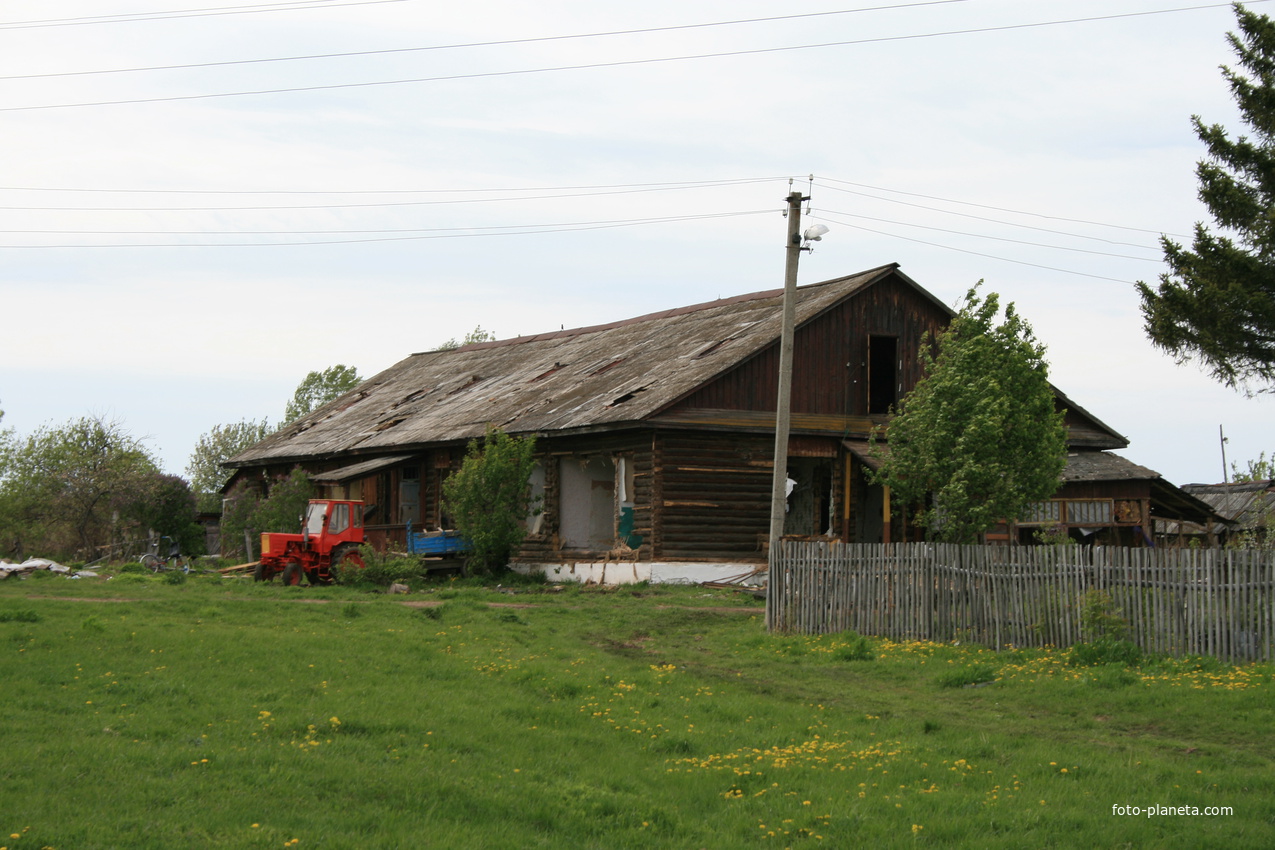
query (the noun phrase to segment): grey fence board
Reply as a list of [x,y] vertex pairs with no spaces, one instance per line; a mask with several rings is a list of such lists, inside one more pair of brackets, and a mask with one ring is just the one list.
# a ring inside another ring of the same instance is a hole
[[1098,590],[1111,596],[1114,611],[1129,625],[1131,639],[1146,651],[1176,655],[1201,654],[1236,661],[1273,660],[1275,651],[1275,553],[1268,550],[1213,549],[1171,550],[1076,547],[1001,547],[918,544],[875,545],[785,541],[772,552],[766,612],[768,629],[812,634],[852,630],[862,634],[910,640],[965,641],[994,646],[1069,646],[1089,637],[1082,631],[1081,606],[1087,591]]

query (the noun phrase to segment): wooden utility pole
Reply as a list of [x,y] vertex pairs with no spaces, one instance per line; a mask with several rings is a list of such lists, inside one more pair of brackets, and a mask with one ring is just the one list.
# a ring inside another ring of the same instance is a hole
[[806,198],[799,192],[793,192],[788,195],[786,257],[776,419],[769,550],[772,558],[777,554],[779,541],[783,537],[786,508],[787,457],[791,414],[791,390],[797,271],[801,248],[800,221],[800,205]]

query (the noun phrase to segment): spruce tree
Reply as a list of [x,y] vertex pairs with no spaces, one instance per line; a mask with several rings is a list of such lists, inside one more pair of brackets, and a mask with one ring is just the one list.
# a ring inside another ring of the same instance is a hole
[[1209,158],[1198,163],[1199,195],[1222,232],[1215,234],[1198,222],[1190,251],[1165,236],[1161,241],[1169,271],[1161,276],[1157,289],[1139,281],[1146,332],[1152,341],[1182,362],[1198,361],[1214,378],[1233,388],[1261,391],[1275,390],[1275,21],[1236,5],[1240,33],[1227,36],[1239,59],[1241,70],[1222,68],[1249,134],[1232,139],[1220,124],[1206,126],[1198,115],[1191,118],[1197,135],[1205,143]]

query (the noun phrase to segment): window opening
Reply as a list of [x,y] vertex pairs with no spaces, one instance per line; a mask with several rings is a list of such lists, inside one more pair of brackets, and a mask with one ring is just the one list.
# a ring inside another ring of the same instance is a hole
[[305,524],[305,530],[311,535],[317,535],[322,533],[325,514],[326,504],[322,503],[311,503],[308,507]]
[[333,505],[332,517],[329,526],[329,533],[336,534],[344,531],[349,527],[350,521],[350,513],[348,504],[341,503]]
[[897,401],[898,385],[898,341],[896,337],[880,336],[870,336],[868,358],[868,414],[886,414]]

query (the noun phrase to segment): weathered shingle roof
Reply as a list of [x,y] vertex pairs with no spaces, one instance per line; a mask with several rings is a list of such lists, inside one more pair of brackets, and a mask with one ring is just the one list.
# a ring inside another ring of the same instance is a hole
[[[656,413],[723,372],[774,343],[779,338],[782,290],[776,289],[666,311],[610,324],[416,354],[371,378],[338,399],[291,424],[230,460],[227,465],[248,466],[310,458],[398,453],[416,446],[466,440],[483,434],[489,422],[513,434],[564,431],[637,422]],[[797,288],[797,322],[805,322],[857,291],[894,274],[916,287],[891,264],[850,276]],[[917,285],[918,292],[935,299]]]
[[1070,482],[1128,480],[1147,480],[1161,478],[1159,473],[1115,454],[1101,451],[1070,452],[1063,474],[1063,481]]
[[1275,480],[1257,480],[1259,481],[1209,485],[1193,484],[1184,485],[1183,489],[1210,505],[1220,515],[1240,528],[1250,529],[1267,526],[1275,522]]

